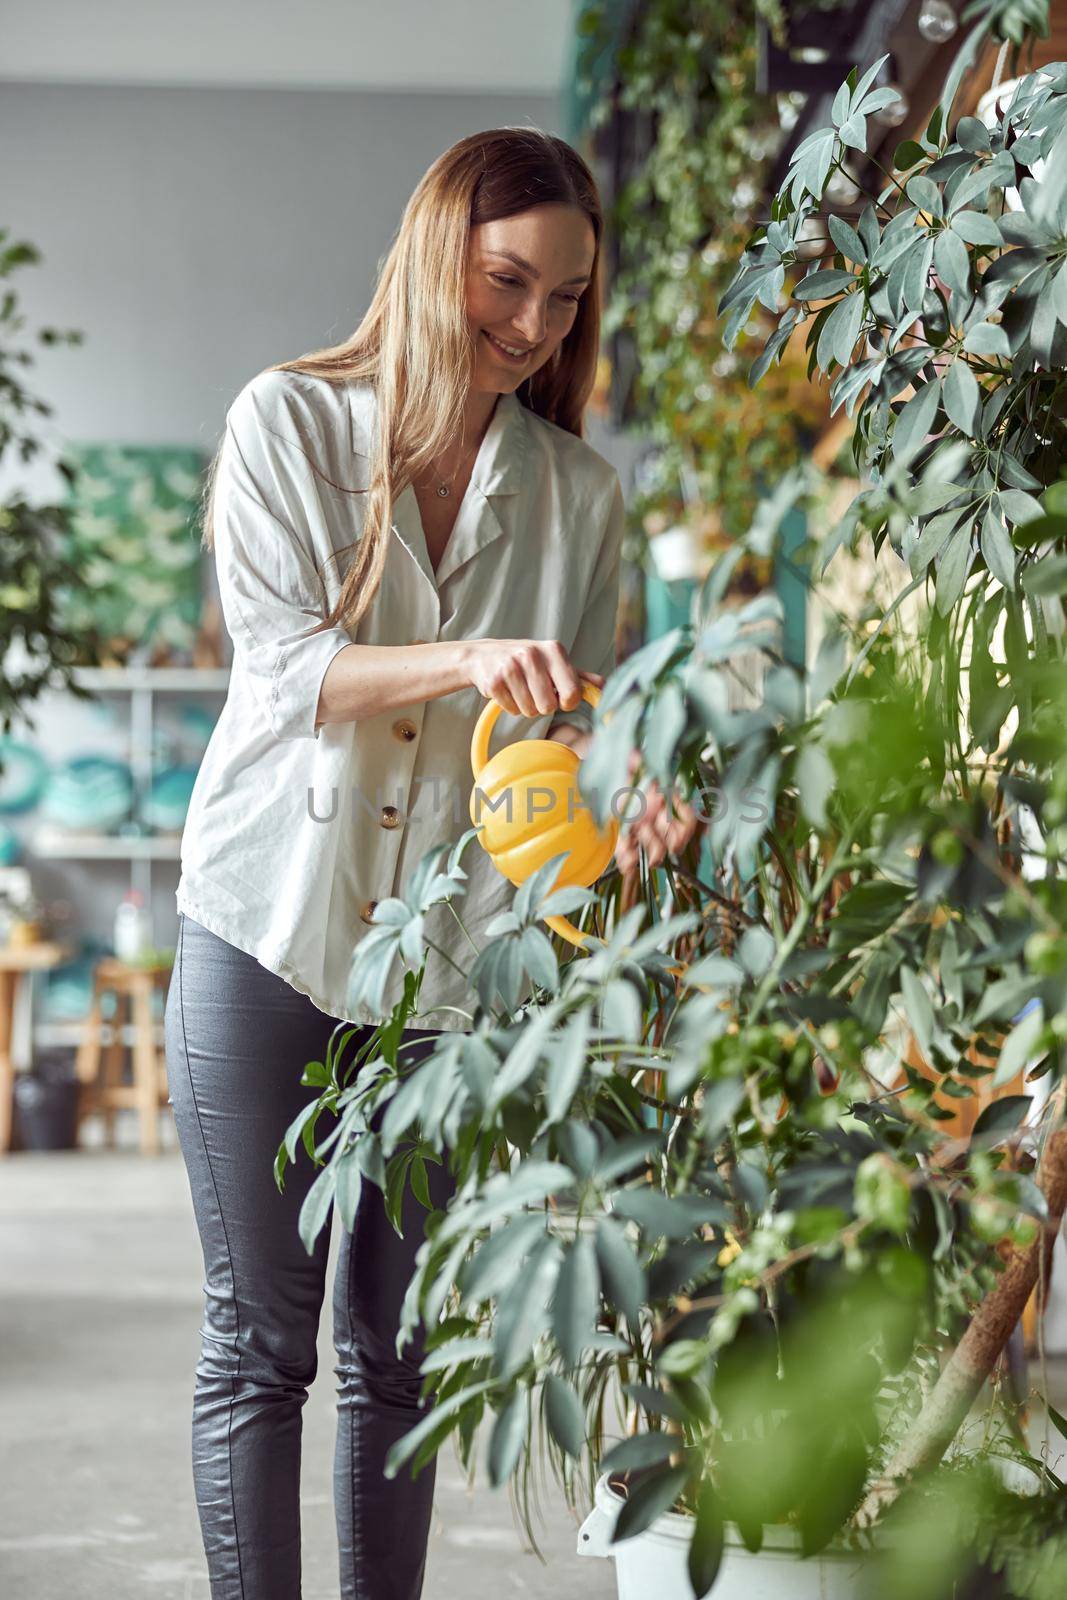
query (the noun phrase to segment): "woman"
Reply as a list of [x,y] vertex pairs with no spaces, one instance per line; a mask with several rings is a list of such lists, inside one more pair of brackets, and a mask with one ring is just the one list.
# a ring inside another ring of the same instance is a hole
[[[205,1258],[205,1314],[192,1417],[194,1478],[214,1600],[298,1600],[300,1412],[314,1374],[329,1232],[306,1254],[296,1220],[315,1169],[301,1157],[277,1192],[271,1166],[282,1133],[312,1092],[298,1083],[305,1062],[323,1058],[334,1027],[355,1022],[359,1047],[371,1026],[347,1004],[347,967],[380,899],[401,894],[421,856],[469,827],[470,734],[487,696],[503,706],[501,737],[550,736],[584,750],[580,689],[613,669],[623,502],[617,474],[580,436],[598,350],[600,207],[588,167],[565,142],[533,128],[500,129],[463,139],[435,161],[412,195],[365,320],[346,343],[269,369],[250,380],[229,409],[204,523],[234,654],[229,694],[199,772],[182,841],[179,945],[166,1013],[168,1078]],[[353,1232],[342,1237],[333,1301],[339,1412],[334,1479],[344,1600],[417,1600],[422,1583],[434,1475],[383,1477],[385,1453],[419,1416],[419,1346],[395,1353],[399,1309],[427,1213],[410,1200],[402,1239],[390,1228],[377,1187],[365,1183]],[[419,1004],[403,1035],[408,1060],[427,1052],[435,1035],[471,1022],[465,975],[482,931],[514,893],[483,852],[467,846],[465,899],[433,934]],[[687,805],[674,820],[658,790],[619,843],[624,868],[645,848],[651,865],[690,838],[697,821]],[[449,1177],[434,1167],[434,1205],[447,1204]],[[402,972],[385,989],[386,1009],[401,997]]]

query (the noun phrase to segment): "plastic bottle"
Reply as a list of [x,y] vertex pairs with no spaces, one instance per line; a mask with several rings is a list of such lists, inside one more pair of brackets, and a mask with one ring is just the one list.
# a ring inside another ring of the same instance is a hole
[[117,909],[114,927],[114,948],[116,956],[121,960],[132,962],[139,959],[151,945],[151,933],[148,914],[141,891],[130,888],[125,894]]

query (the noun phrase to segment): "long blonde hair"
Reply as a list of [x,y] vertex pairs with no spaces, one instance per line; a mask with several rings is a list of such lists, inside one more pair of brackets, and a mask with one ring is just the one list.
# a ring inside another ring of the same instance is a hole
[[[477,348],[466,317],[466,280],[470,229],[551,202],[580,207],[593,225],[595,246],[590,287],[580,298],[574,324],[553,357],[519,386],[517,397],[528,409],[582,438],[583,413],[594,383],[600,331],[600,261],[602,211],[595,181],[583,158],[562,139],[534,127],[503,127],[468,136],[445,151],[425,173],[407,203],[394,242],[381,263],[373,301],[358,327],[345,342],[263,369],[304,373],[337,384],[367,380],[375,385],[377,418],[367,490],[367,511],[355,559],[323,629],[339,623],[354,629],[372,602],[384,570],[394,501],[407,485],[460,437]],[[210,467],[204,494],[203,545],[213,549],[213,501],[220,446]]]

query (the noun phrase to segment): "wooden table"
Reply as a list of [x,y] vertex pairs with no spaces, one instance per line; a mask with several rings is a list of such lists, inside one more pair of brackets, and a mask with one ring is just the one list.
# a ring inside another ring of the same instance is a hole
[[15,1072],[11,1054],[14,1013],[19,988],[26,974],[51,968],[71,958],[73,950],[59,943],[39,940],[31,943],[0,946],[0,1157],[11,1150],[14,1101]]

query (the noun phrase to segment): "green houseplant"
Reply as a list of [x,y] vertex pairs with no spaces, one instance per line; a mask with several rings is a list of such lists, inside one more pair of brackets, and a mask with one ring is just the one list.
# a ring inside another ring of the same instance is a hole
[[[791,354],[770,373],[758,396],[748,388],[743,360],[723,343],[724,326],[715,309],[756,215],[781,136],[775,96],[755,89],[759,21],[781,33],[785,16],[778,0],[651,0],[631,9],[616,60],[616,86],[593,107],[589,124],[596,131],[611,114],[632,119],[633,128],[619,138],[628,153],[611,206],[615,258],[603,329],[624,349],[617,381],[628,382],[625,412],[653,448],[632,502],[635,529],[686,524],[705,573],[716,553],[743,535],[767,486],[804,457],[825,414],[825,399],[806,380],[804,360]],[[617,7],[609,0],[585,0],[580,19],[585,57],[595,58],[618,28]],[[751,554],[732,576],[731,589],[739,595],[771,581],[762,559]]]
[[[381,1182],[395,1207],[405,1181],[425,1193],[423,1165],[451,1150],[462,1185],[448,1216],[434,1218],[407,1308],[431,1327],[426,1368],[434,1405],[395,1463],[419,1465],[454,1432],[468,1461],[480,1421],[490,1423],[490,1476],[533,1490],[532,1416],[542,1413],[551,1460],[576,1493],[595,1469],[634,1472],[622,1533],[635,1532],[676,1503],[696,1511],[692,1580],[700,1593],[712,1580],[726,1520],[756,1543],[787,1517],[814,1553],[838,1530],[917,1408],[947,1334],[997,1280],[991,1241],[1025,1239],[1044,1209],[1027,1151],[1007,1166],[995,1121],[943,1168],[931,1084],[919,1078],[893,1093],[891,1004],[918,984],[924,942],[937,938],[909,903],[907,842],[923,824],[922,777],[893,777],[900,750],[886,750],[875,802],[862,799],[870,753],[851,740],[828,747],[853,786],[832,796],[826,832],[815,832],[783,783],[774,832],[788,872],[767,860],[742,890],[674,871],[676,900],[699,889],[701,912],[637,906],[617,919],[602,949],[547,973],[536,911],[571,910],[587,891],[545,900],[543,882],[525,885],[473,979],[471,1034],[452,1037],[412,1074],[405,1071],[395,1015],[359,1062],[345,1060],[345,1040],[307,1079],[321,1086],[279,1165],[304,1141],[326,1164],[309,1198],[303,1226],[310,1241],[334,1200],[350,1216],[361,1180]],[[401,903],[386,906],[380,948],[414,943],[438,912],[462,903],[461,842],[449,863],[429,861]],[[962,1052],[989,978],[958,949],[964,1008],[930,1006],[939,1084],[962,1094],[975,1086]],[[889,720],[902,735],[917,707],[884,645],[861,689],[820,699],[822,733],[856,709]],[[713,694],[722,676],[681,633],[641,688],[642,661],[626,700],[652,717],[672,681]],[[991,1430],[982,1454],[1026,1460],[1008,1408]],[[514,1010],[503,946],[539,987],[540,1003]],[[752,721],[776,732],[793,771],[806,761],[798,730],[773,713]],[[959,940],[967,901],[947,893],[936,900]],[[373,951],[356,967],[354,993],[374,999]],[[899,987],[878,970],[879,956],[906,962]],[[758,736],[726,741],[735,769]],[[780,1340],[796,1360],[775,1380]],[[834,662],[829,650],[820,671],[830,689]]]
[[[84,586],[81,569],[66,548],[71,515],[66,505],[30,502],[16,485],[6,492],[0,506],[0,657],[6,664],[0,675],[0,733],[9,734],[14,716],[49,687],[61,687],[85,699],[90,693],[72,681],[73,666],[100,643],[96,636],[67,626],[60,600],[62,590],[77,593]],[[49,417],[52,407],[24,385],[22,372],[35,359],[23,341],[27,325],[10,281],[16,272],[41,260],[39,252],[30,242],[11,238],[8,230],[0,228],[0,461],[8,472],[33,461],[44,447],[33,426],[34,417]],[[59,330],[49,326],[36,330],[36,341],[46,346],[81,343],[79,330]],[[68,484],[74,475],[70,464],[60,458],[55,465]]]
[[[719,605],[741,546],[721,557],[703,589],[698,619],[631,656],[606,684],[580,782],[598,813],[628,784],[631,747],[663,786],[706,799],[708,866],[697,848],[643,882],[640,903],[625,908],[615,873],[590,890],[548,894],[554,862],[523,887],[471,965],[471,1033],[447,1038],[413,1072],[404,1067],[401,1022],[417,1014],[419,969],[435,916],[459,914],[468,836],[424,863],[360,948],[351,994],[378,1018],[384,976],[398,957],[410,968],[404,999],[357,1061],[346,1060],[347,1032],[304,1079],[318,1091],[278,1152],[278,1182],[301,1142],[322,1167],[301,1221],[310,1243],[334,1203],[349,1221],[360,1181],[380,1182],[395,1213],[402,1184],[422,1191],[425,1161],[451,1159],[459,1188],[447,1215],[430,1215],[406,1314],[428,1325],[427,1416],[394,1453],[394,1470],[415,1469],[453,1435],[467,1461],[485,1421],[490,1477],[534,1491],[533,1418],[562,1482],[576,1493],[601,1472],[623,1475],[616,1543],[633,1541],[671,1507],[689,1512],[688,1582],[698,1595],[729,1581],[733,1555],[793,1530],[801,1554],[872,1548],[869,1575],[884,1593],[946,1594],[976,1560],[1007,1575],[1011,1593],[1048,1597],[1063,1589],[1065,1487],[1029,1449],[1001,1382],[977,1425],[967,1414],[1047,1260],[1067,1199],[1063,1088],[1067,961],[1063,890],[1067,773],[1062,610],[1062,264],[1067,253],[1067,69],[1057,65],[1022,82],[992,128],[951,123],[956,76],[923,139],[908,147],[855,226],[830,219],[831,265],[798,261],[794,241],[846,146],[863,141],[873,70],[842,87],[831,128],[799,148],[769,223],[750,241],[723,307],[734,342],[760,295],[777,324],[754,381],[800,327],[838,405],[850,409],[870,485],[814,555],[818,575],[846,543],[864,546],[901,579],[897,600],[829,633],[806,674],[780,659],[772,598],[723,614]],[[756,648],[769,658],[761,705],[732,712],[727,679],[734,654]],[[595,947],[561,967],[540,915],[580,909]],[[981,1093],[990,1100],[967,1138],[946,1138],[947,1105]],[[901,602],[907,589],[928,600],[909,624]],[[1003,7],[984,7],[971,40],[996,23]]]

